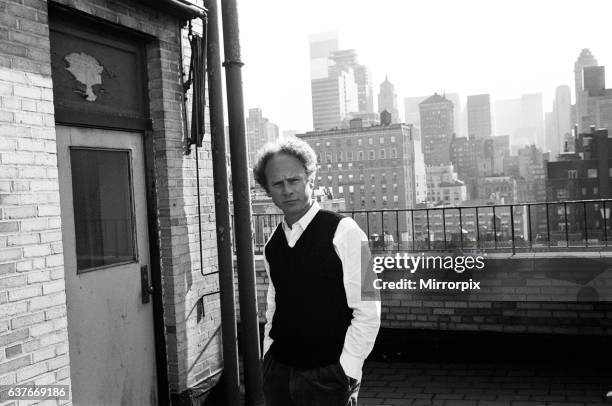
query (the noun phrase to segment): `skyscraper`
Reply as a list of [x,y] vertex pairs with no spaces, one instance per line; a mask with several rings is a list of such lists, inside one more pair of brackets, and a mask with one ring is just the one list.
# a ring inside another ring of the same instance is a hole
[[444,96],[439,95],[436,93],[419,104],[422,141],[423,151],[426,165],[434,165],[447,164],[451,162],[450,155],[451,144],[454,133],[454,126],[453,103]]
[[482,94],[480,95],[471,95],[467,97],[467,109],[468,131],[468,138],[484,138],[492,136],[491,122],[490,99],[489,94]]
[[268,142],[272,142],[278,139],[279,135],[279,129],[277,125],[269,121],[267,118],[263,117],[261,108],[251,108],[248,112],[248,116],[246,119],[248,162],[251,167],[255,161],[256,153]]
[[386,110],[391,114],[391,123],[399,123],[399,115],[397,107],[397,96],[394,89],[394,85],[389,81],[387,75],[383,81],[380,86],[380,90],[378,96],[378,108],[379,112]]
[[355,113],[373,113],[373,95],[370,74],[368,68],[358,63],[355,49],[343,50],[338,50],[338,37],[336,32],[315,34],[310,36],[311,78],[313,124],[314,130],[322,130],[342,127],[346,125]]
[[552,137],[547,139],[546,146],[551,152],[550,157],[553,161],[557,159],[557,155],[561,153],[564,139],[571,134],[572,123],[571,122],[571,94],[570,87],[566,85],[556,87],[555,98],[553,105],[552,120]]
[[579,127],[579,132],[586,132],[588,128],[588,125],[583,124],[583,117],[587,115],[587,107],[588,91],[585,93],[584,86],[584,68],[594,66],[598,66],[598,62],[588,48],[583,48],[574,65],[575,86],[576,104],[576,117]]
[[495,119],[496,129],[495,133],[501,135],[510,135],[510,142],[513,152],[526,145],[536,144],[539,148],[544,148],[545,140],[544,134],[545,130],[543,104],[541,92],[536,94],[528,94],[522,95],[520,99],[516,99],[500,100],[495,103]]

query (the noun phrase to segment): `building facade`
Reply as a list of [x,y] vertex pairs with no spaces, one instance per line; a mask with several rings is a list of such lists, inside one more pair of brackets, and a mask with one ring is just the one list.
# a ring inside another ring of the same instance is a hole
[[453,103],[444,96],[439,95],[436,93],[419,104],[419,109],[423,151],[426,165],[434,165],[447,164],[451,162],[451,144],[454,134],[454,110]]
[[252,167],[255,161],[257,153],[266,143],[275,141],[279,139],[279,127],[263,116],[261,108],[253,108],[248,110],[248,115],[246,119],[246,135],[247,141],[248,161],[249,167]]
[[385,80],[381,83],[378,96],[378,112],[387,111],[391,114],[391,123],[400,123],[398,108],[397,107],[397,96],[395,92],[394,85],[385,76]]
[[186,155],[185,108],[181,72],[189,72],[190,49],[184,22],[192,19],[195,32],[201,32],[204,9],[188,2],[111,0],[8,2],[0,8],[3,31],[0,61],[0,212],[0,379],[3,385],[70,385],[71,398],[63,404],[186,404],[185,399],[196,399],[216,383],[222,366],[219,329],[220,325],[214,199],[205,197],[200,206],[203,216],[198,216],[198,195],[213,196],[213,173],[208,157],[211,153],[210,133],[205,135],[198,153]]
[[[324,131],[309,132],[298,136],[310,144],[317,154],[319,167],[315,184],[327,188],[335,198],[344,198],[347,211],[397,209],[413,208],[417,204],[426,200],[427,190],[425,169],[418,130],[413,126],[402,124],[385,125]],[[375,225],[374,220],[370,219],[376,228],[369,228],[381,234],[381,228]],[[404,219],[401,227],[404,232],[407,226]]]
[[479,95],[471,95],[467,97],[467,111],[468,133],[468,138],[484,138],[492,136],[490,98],[489,94],[481,94]]

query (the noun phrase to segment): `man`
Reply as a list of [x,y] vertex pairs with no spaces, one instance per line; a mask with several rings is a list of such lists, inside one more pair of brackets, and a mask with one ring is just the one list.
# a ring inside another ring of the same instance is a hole
[[338,406],[355,405],[362,375],[363,362],[371,351],[380,325],[380,301],[361,301],[362,250],[367,250],[367,236],[352,219],[320,208],[312,197],[316,167],[316,155],[307,142],[294,138],[266,146],[260,153],[254,169],[255,179],[267,192],[274,202],[284,213],[284,221],[276,228],[265,247],[265,265],[270,281],[267,298],[266,324],[264,334],[263,391],[267,406]]

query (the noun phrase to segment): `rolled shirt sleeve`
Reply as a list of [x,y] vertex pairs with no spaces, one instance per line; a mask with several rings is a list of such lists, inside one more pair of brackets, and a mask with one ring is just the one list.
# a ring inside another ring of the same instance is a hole
[[[343,218],[338,225],[333,241],[336,253],[341,261],[343,269],[343,281],[349,308],[352,309],[353,318],[346,334],[343,348],[340,358],[340,363],[346,374],[351,377],[361,381],[363,363],[372,350],[380,325],[381,305],[379,300],[362,300],[361,290],[362,268],[366,270],[367,263],[362,263],[362,258],[369,258],[368,238],[352,218]],[[367,250],[367,256],[362,255],[362,250]]]

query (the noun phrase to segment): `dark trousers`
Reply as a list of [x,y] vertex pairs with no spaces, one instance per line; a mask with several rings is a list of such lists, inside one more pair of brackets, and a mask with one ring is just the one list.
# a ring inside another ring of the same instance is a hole
[[269,351],[264,356],[263,367],[263,390],[266,406],[356,406],[360,382],[347,376],[344,372],[339,362],[325,366],[308,369],[288,366],[274,360]]

